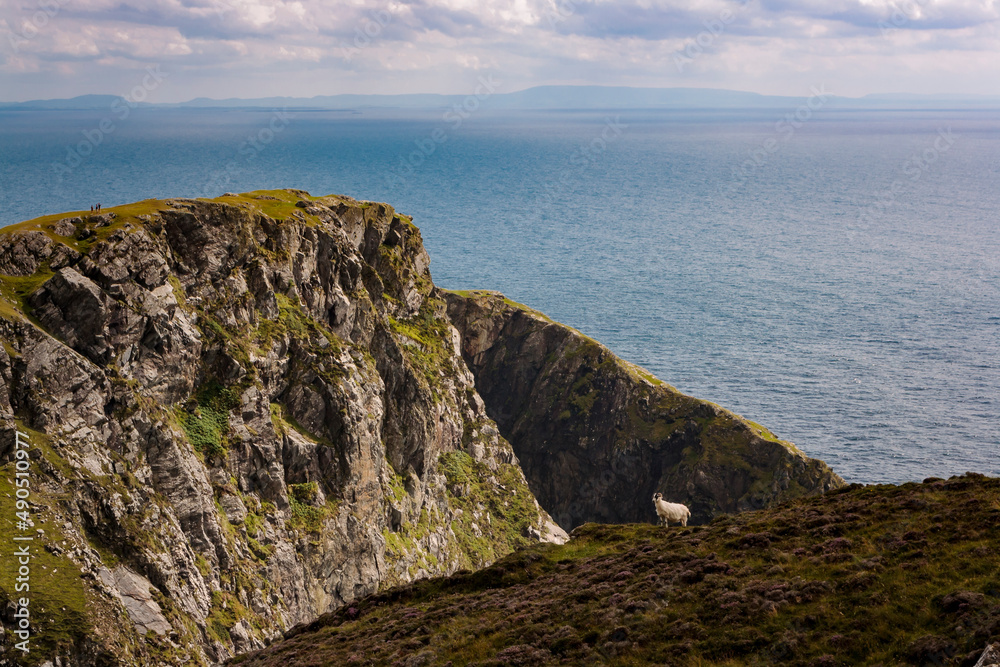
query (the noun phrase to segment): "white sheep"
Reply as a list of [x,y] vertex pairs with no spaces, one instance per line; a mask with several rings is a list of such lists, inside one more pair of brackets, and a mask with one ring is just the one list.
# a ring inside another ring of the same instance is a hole
[[682,504],[670,503],[663,500],[661,493],[655,493],[653,499],[656,511],[659,518],[667,527],[671,521],[680,523],[682,526],[686,526],[691,514],[689,508]]

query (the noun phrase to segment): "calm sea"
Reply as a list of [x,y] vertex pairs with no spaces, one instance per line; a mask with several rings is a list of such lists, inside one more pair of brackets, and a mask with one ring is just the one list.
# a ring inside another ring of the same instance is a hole
[[714,401],[766,426],[829,464],[851,482],[898,482],[972,471],[1000,476],[1000,111],[861,112],[793,109],[768,111],[512,112],[446,116],[442,113],[173,110],[66,112],[0,112],[0,225],[100,202],[108,206],[150,197],[205,196],[263,188],[291,187],[390,202],[421,226],[437,283],[448,288],[495,288],[583,331],[686,392]]

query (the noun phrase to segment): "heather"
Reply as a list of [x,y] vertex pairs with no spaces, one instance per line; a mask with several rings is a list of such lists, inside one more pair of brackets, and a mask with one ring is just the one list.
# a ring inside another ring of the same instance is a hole
[[539,545],[515,553],[481,571],[424,581],[366,598],[289,632],[285,640],[234,661],[241,665],[453,665],[787,665],[973,665],[987,643],[1000,640],[1000,556],[995,548],[1000,534],[1000,480],[969,474],[947,480],[932,479],[898,486],[850,486],[819,497],[798,500],[767,510],[717,518],[706,526],[661,528],[649,525],[583,525],[563,546]]

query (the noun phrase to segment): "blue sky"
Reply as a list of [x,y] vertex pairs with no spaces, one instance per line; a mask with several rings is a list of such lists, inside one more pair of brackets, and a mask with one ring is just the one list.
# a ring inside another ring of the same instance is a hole
[[[493,76],[501,93],[544,84],[585,84],[724,88],[801,96],[820,85],[838,95],[854,96],[883,92],[1000,94],[1000,0],[694,0],[686,3],[673,0],[422,0],[402,2],[313,0],[0,0],[0,101],[66,97],[90,93],[127,95],[138,90],[147,101],[182,101],[197,97],[309,96],[348,93],[472,92],[480,76]],[[149,67],[163,74],[150,86]]]

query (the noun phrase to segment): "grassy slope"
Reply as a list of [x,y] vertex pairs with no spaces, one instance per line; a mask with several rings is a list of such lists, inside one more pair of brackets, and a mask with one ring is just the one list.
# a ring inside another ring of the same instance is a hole
[[[35,655],[17,655],[22,659],[16,664],[38,664],[46,652],[53,654],[60,650],[66,651],[92,629],[85,610],[88,605],[87,595],[77,567],[58,549],[52,548],[62,541],[62,525],[55,517],[66,494],[40,484],[36,462],[32,461],[28,471],[31,509],[27,511],[33,525],[28,528],[17,528],[15,485],[17,467],[12,461],[0,466],[0,540],[4,548],[0,570],[0,601],[28,598],[33,632],[28,644]],[[27,546],[31,555],[29,563],[28,591],[16,592],[15,584],[20,560],[13,555],[21,546]],[[18,422],[18,428],[28,433],[31,446],[48,458],[53,454],[50,441],[40,432],[28,429]],[[15,537],[33,537],[32,541],[14,542]],[[8,642],[21,641],[8,632],[5,637]]]
[[632,525],[582,526],[568,545],[535,547],[514,554],[480,572],[421,582],[374,596],[292,631],[285,641],[234,661],[242,665],[390,665],[425,652],[429,660],[412,664],[493,665],[709,665],[973,664],[986,643],[1000,640],[1000,480],[969,476],[898,486],[851,486],[824,496],[795,501],[773,509],[719,518],[707,526],[687,529]]

